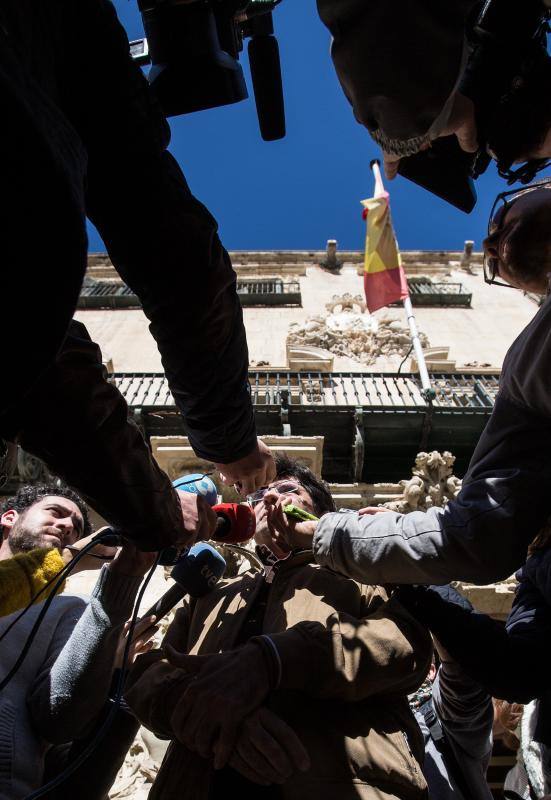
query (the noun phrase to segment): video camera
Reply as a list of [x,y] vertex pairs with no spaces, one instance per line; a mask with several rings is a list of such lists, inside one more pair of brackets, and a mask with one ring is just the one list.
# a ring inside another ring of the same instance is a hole
[[[486,0],[475,5],[468,23],[466,33],[470,48],[467,64],[458,90],[474,102],[479,144],[478,152],[471,154],[462,151],[454,135],[436,139],[428,150],[401,159],[397,172],[467,213],[475,207],[477,197],[474,182],[487,168],[491,158],[487,151],[487,137],[489,125],[496,110],[517,80],[529,81],[531,74],[547,55],[547,37],[551,12],[542,0]],[[511,170],[511,164],[498,163],[498,172],[510,184],[518,180],[526,184],[549,163],[547,159],[536,159],[528,162],[517,170]]]
[[148,80],[166,116],[173,116],[238,102],[248,97],[243,71],[238,60],[244,38],[249,37],[248,51],[257,111],[262,138],[267,141],[283,138],[285,134],[285,116],[278,42],[274,35],[272,11],[282,0],[137,0],[147,38],[130,42],[132,58],[141,65],[151,63]]

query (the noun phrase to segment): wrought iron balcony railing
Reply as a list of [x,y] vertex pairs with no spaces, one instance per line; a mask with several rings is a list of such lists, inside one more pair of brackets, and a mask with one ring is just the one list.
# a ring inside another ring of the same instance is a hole
[[267,279],[265,280],[238,280],[237,285],[237,292],[243,306],[252,305],[301,305],[301,293],[299,281],[284,281],[280,279]]
[[[253,406],[309,406],[313,408],[374,408],[390,411],[412,409],[424,409],[428,406],[421,394],[421,386],[418,376],[414,374],[356,373],[337,373],[268,371],[249,371],[249,378]],[[499,378],[497,374],[437,374],[430,375],[437,395],[433,403],[434,408],[450,411],[491,411],[497,391]],[[112,380],[122,393],[130,407],[168,407],[175,405],[165,377],[162,373],[113,373]]]
[[440,306],[449,307],[470,307],[472,300],[472,293],[466,291],[461,283],[435,283],[430,280],[422,280],[414,278],[408,278],[408,286],[412,305],[418,307],[436,307]]
[[[498,374],[431,374],[436,397],[431,406],[422,398],[419,377],[414,374],[294,372],[289,371],[249,371],[249,379],[258,433],[271,435],[324,436],[323,475],[326,480],[343,483],[362,480],[369,482],[396,481],[407,475],[419,450],[451,450],[456,457],[456,474],[463,474],[482,431],[491,413],[498,388]],[[115,373],[111,379],[125,397],[135,418],[147,436],[184,435],[185,429],[163,374]]]
[[[269,279],[265,280],[240,280],[237,284],[237,292],[243,306],[273,305],[301,306],[301,296],[300,283],[296,281],[284,281],[280,279]],[[82,309],[117,309],[140,308],[141,304],[139,299],[128,286],[119,281],[94,281],[87,284],[82,287],[78,303],[78,307]]]

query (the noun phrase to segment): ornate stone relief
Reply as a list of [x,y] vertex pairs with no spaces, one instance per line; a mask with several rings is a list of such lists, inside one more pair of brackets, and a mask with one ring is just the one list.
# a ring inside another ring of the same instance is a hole
[[456,459],[449,451],[440,452],[433,451],[429,453],[422,452],[417,455],[410,479],[401,481],[400,484],[403,488],[403,495],[400,499],[382,504],[387,508],[400,513],[409,513],[413,511],[425,511],[434,506],[444,507],[448,501],[455,498],[461,489],[461,480],[453,475],[453,466]]
[[[379,317],[365,313],[365,302],[361,296],[347,293],[341,296],[335,296],[326,306],[328,313],[311,317],[303,323],[294,323],[289,326],[288,345],[298,344],[322,348],[338,356],[351,358],[365,365],[373,364],[379,356],[404,356],[410,348],[411,340],[406,323],[387,310]],[[422,347],[428,347],[429,343],[425,334],[420,333]]]

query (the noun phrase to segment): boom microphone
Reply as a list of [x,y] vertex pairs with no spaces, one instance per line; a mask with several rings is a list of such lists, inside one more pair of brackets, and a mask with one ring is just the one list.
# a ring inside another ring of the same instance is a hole
[[164,616],[187,594],[194,598],[202,597],[212,591],[223,574],[226,567],[226,561],[211,545],[202,542],[193,546],[187,555],[180,559],[174,566],[171,572],[171,576],[176,582],[141,618],[145,618],[153,615],[159,620]]
[[256,105],[261,135],[264,141],[274,141],[285,137],[286,130],[284,102],[278,41],[273,34],[272,14],[267,14],[250,21],[252,37],[249,42],[248,52]]
[[253,537],[256,527],[256,519],[254,513],[251,508],[247,505],[235,503],[222,503],[212,507],[217,516],[217,525],[215,533],[211,536],[212,540],[225,544],[237,543],[247,541]]

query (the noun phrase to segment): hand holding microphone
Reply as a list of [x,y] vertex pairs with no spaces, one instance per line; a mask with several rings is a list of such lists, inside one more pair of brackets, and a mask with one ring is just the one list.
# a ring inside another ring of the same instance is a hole
[[247,455],[237,461],[224,464],[220,463],[216,464],[223,482],[228,485],[234,485],[243,496],[253,492],[260,487],[268,485],[275,478],[276,472],[274,459],[270,449],[258,438],[256,447]]
[[[255,532],[256,522],[254,514],[249,506],[235,503],[217,503],[218,496],[215,484],[208,475],[192,474],[181,476],[173,481],[173,485],[177,490],[184,513],[184,506],[188,512],[190,520],[194,519],[193,510],[195,506],[193,502],[190,506],[186,497],[199,498],[197,505],[197,541],[209,539],[225,544],[245,542],[252,538]],[[205,509],[204,504],[211,508],[213,513],[209,514]]]

